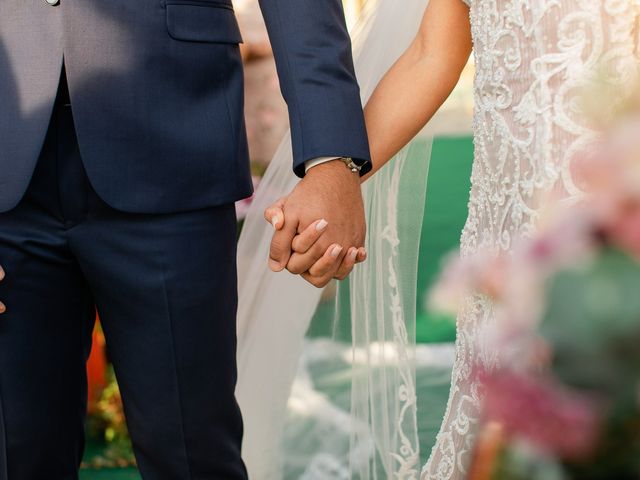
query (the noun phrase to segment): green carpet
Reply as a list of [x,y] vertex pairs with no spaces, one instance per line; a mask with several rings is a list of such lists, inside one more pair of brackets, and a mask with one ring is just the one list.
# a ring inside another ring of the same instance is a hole
[[[434,142],[427,190],[426,209],[420,251],[418,282],[419,296],[417,314],[417,340],[422,343],[436,343],[453,341],[455,337],[455,326],[451,319],[441,317],[429,311],[425,303],[426,294],[439,273],[442,257],[458,246],[460,234],[466,218],[473,150],[471,137],[460,138],[439,138]],[[437,368],[418,379],[420,404],[432,406],[426,411],[422,411],[420,417],[421,450],[425,453],[429,452],[443,413],[448,392],[449,373]],[[139,480],[141,476],[133,469],[110,469],[92,470],[86,469],[81,472],[80,480]],[[313,336],[331,334],[329,322],[321,322],[315,321]],[[96,455],[96,447],[88,449],[87,456]]]
[[80,480],[140,480],[141,478],[136,469],[108,469],[92,470],[86,469],[80,471]]
[[454,137],[450,138],[439,138],[434,141],[428,182],[425,215],[422,232],[418,277],[418,292],[423,292],[418,297],[416,332],[418,343],[435,343],[455,341],[455,325],[451,319],[431,312],[426,305],[426,294],[438,276],[443,258],[452,251],[458,248],[462,229],[466,220],[470,186],[471,169],[473,160],[473,143],[471,137]]

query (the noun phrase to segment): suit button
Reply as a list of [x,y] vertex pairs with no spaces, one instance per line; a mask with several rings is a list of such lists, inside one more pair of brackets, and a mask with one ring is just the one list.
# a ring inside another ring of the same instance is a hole
[[45,0],[48,5],[54,6],[59,4],[60,0]]

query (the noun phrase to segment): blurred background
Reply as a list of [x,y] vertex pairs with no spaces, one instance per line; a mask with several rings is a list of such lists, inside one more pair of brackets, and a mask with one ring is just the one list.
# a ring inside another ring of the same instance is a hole
[[[452,317],[430,311],[426,305],[426,294],[438,276],[443,258],[458,246],[460,234],[466,218],[473,150],[471,127],[473,66],[469,65],[456,89],[435,122],[429,128],[429,132],[436,135],[432,152],[427,196],[428,212],[423,220],[418,282],[417,329],[418,353],[417,388],[421,410],[419,423],[422,457],[429,453],[445,410],[454,353],[455,327]],[[235,0],[234,4],[245,42],[241,47],[246,73],[246,117],[254,183],[258,184],[288,127],[286,106],[280,94],[274,61],[262,17],[256,2],[252,0]],[[117,384],[110,366],[103,336],[98,325],[94,334],[94,345],[88,368],[90,380],[88,434],[88,446],[81,475],[82,480],[108,479],[113,480],[139,479],[127,433]],[[350,377],[335,378],[335,369],[326,369],[322,360],[315,356],[316,362],[307,365],[315,390],[328,396],[347,412],[349,405],[348,384]],[[308,339],[322,349],[322,339],[336,336],[331,323],[323,313],[334,305],[333,291],[328,289],[312,324]],[[285,463],[286,480],[300,479],[309,461],[309,452],[297,451]],[[286,435],[290,444],[304,443],[304,429],[293,410]],[[356,22],[365,0],[344,0],[345,11],[350,27]],[[248,199],[236,205],[240,223],[252,201]],[[427,161],[419,147],[413,149],[411,161]],[[303,449],[312,450],[320,447],[305,444]]]

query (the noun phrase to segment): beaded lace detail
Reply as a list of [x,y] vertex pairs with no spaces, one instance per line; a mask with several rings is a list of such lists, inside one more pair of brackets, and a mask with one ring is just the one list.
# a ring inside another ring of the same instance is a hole
[[[640,5],[639,0],[462,0],[469,4],[476,66],[474,128],[475,155],[468,219],[461,238],[461,255],[466,256],[482,249],[497,252],[510,250],[514,238],[533,233],[544,202],[550,198],[560,201],[570,200],[581,195],[572,175],[572,163],[598,136],[590,127],[583,103],[585,88],[602,80],[622,91],[627,91],[636,77],[638,66],[638,32]],[[478,423],[483,387],[473,380],[471,369],[478,362],[491,369],[497,360],[479,341],[481,332],[493,319],[491,301],[476,295],[467,301],[458,318],[458,333],[451,391],[445,419],[430,458],[422,473],[421,480],[464,480],[473,452],[474,430]]]

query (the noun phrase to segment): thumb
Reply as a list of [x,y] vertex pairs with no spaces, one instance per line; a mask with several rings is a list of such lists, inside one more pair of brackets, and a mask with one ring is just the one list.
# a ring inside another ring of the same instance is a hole
[[269,266],[273,272],[279,272],[285,269],[293,252],[292,251],[292,242],[297,233],[298,222],[297,218],[293,218],[290,216],[283,224],[281,228],[276,230],[271,241],[269,257]]
[[276,231],[281,230],[284,225],[284,207],[287,197],[283,197],[270,206],[265,210],[264,215],[265,220],[271,224]]

